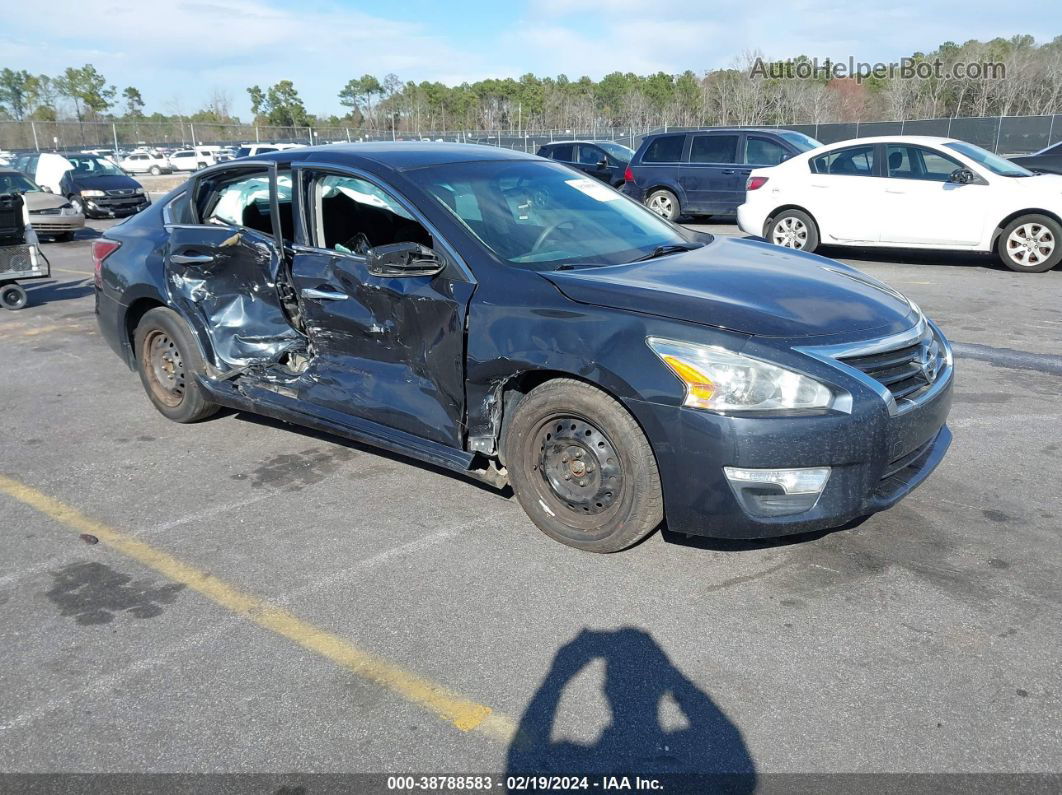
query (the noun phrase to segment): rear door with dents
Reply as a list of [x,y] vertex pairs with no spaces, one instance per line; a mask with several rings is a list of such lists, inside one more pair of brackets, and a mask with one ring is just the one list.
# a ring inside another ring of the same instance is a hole
[[[205,173],[194,184],[191,223],[168,225],[169,237],[166,254],[167,279],[173,302],[211,347],[217,368],[224,370],[274,361],[286,351],[304,347],[304,337],[292,327],[278,293],[277,280],[283,265],[283,230],[292,226],[282,222],[276,163],[244,163],[238,167]],[[290,220],[291,204],[290,180],[287,176],[286,211]]]
[[[463,447],[465,404],[464,333],[468,306],[475,284],[458,259],[410,203],[369,175],[306,165],[297,181],[307,237],[296,249],[291,271],[313,357],[299,396],[316,404],[457,448]],[[448,263],[442,272],[433,276],[380,277],[369,272],[366,253],[375,246],[399,242],[416,242],[431,247]]]

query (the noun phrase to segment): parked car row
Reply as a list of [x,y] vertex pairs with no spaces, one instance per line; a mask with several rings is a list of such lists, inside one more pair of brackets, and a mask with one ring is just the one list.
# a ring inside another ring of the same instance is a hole
[[105,218],[131,215],[149,206],[150,200],[143,187],[109,159],[96,155],[77,152],[65,153],[45,153],[20,154],[12,162],[12,166],[44,189],[68,201],[77,214],[87,217]]

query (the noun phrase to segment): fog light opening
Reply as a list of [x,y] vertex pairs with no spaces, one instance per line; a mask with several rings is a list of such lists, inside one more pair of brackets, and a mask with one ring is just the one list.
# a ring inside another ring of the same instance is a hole
[[831,472],[831,467],[780,469],[749,469],[733,467],[724,467],[724,473],[733,491],[747,512],[755,516],[767,517],[789,515],[808,511],[816,504],[829,479]]

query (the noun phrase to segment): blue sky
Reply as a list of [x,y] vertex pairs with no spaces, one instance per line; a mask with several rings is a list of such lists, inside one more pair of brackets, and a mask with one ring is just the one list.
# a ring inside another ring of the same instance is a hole
[[153,4],[96,0],[52,0],[41,4],[24,1],[7,5],[0,34],[0,65],[53,74],[67,66],[92,63],[119,89],[131,84],[141,89],[149,112],[195,111],[218,89],[229,94],[238,115],[250,116],[245,88],[291,78],[313,114],[342,113],[336,94],[349,78],[368,73],[449,82],[534,73],[601,76],[611,71],[702,71],[730,65],[745,52],[758,51],[769,57],[812,56],[888,62],[919,50],[930,50],[944,40],[962,41],[1030,33],[1045,41],[1062,29],[1062,5],[1028,5],[1029,14],[1002,12],[996,0],[945,0],[932,5],[914,0],[859,5],[836,0],[735,3],[700,3],[684,0],[477,0],[473,2],[435,2],[431,0],[288,2],[281,0],[177,0]]

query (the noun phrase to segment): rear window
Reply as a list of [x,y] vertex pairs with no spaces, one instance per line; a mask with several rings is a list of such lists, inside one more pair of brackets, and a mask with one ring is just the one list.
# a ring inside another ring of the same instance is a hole
[[658,137],[651,142],[643,155],[642,162],[649,163],[681,162],[685,134],[667,135]]

